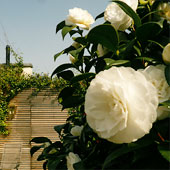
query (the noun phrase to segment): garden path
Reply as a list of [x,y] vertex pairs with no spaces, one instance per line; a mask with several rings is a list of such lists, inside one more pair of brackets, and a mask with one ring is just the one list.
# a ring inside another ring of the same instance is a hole
[[57,134],[53,128],[56,125],[64,123],[67,117],[67,111],[61,111],[61,107],[58,103],[56,99],[57,95],[56,91],[52,91],[48,89],[39,92],[37,96],[32,98],[28,98],[32,92],[32,88],[28,90],[25,90],[16,96],[11,102],[16,105],[17,109],[16,110],[16,114],[12,121],[8,121],[10,131],[10,135],[6,137],[0,137],[0,169],[7,170],[13,169],[17,169],[17,165],[19,170],[37,170],[42,169],[42,162],[35,161],[39,153],[36,153],[31,159],[30,154],[30,148],[31,146],[29,142],[33,137],[47,137],[54,141],[58,140]]

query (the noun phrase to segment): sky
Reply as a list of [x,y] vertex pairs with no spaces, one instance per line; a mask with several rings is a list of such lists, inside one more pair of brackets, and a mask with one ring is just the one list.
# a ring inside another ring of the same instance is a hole
[[[58,65],[68,62],[70,62],[67,55],[60,56],[54,63],[54,55],[59,52],[71,45],[73,41],[70,38],[68,34],[63,42],[60,31],[56,36],[55,30],[57,24],[66,19],[68,14],[68,10],[77,7],[87,10],[94,18],[99,14],[103,12],[108,4],[109,4],[109,0],[0,0],[0,63],[5,63],[5,48],[7,44],[12,46],[12,47],[16,53],[20,54],[23,58],[24,63],[33,63],[33,71],[37,73],[46,73],[51,74]],[[14,56],[11,56],[11,62],[14,62]],[[96,24],[96,23],[92,25],[93,28]]]

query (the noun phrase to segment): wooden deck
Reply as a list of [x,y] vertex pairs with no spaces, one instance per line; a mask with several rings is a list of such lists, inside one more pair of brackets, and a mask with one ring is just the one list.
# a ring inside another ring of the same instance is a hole
[[10,131],[10,135],[6,137],[0,136],[0,169],[6,170],[13,169],[18,165],[18,170],[38,170],[42,169],[42,162],[36,161],[37,155],[39,154],[35,154],[33,158],[30,157],[30,147],[29,141],[34,137],[47,137],[54,141],[58,140],[57,134],[54,130],[53,127],[58,124],[64,124],[67,117],[67,111],[61,111],[61,107],[56,100],[57,94],[55,91],[51,91],[48,89],[39,92],[37,96],[33,98],[29,99],[28,98],[32,92],[32,88],[24,91],[16,96],[11,102],[17,106],[15,118],[11,121],[8,121]]

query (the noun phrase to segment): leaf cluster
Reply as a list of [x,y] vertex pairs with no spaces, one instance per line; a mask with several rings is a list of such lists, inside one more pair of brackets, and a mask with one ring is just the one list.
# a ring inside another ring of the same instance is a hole
[[35,75],[29,76],[24,76],[23,73],[23,64],[22,64],[19,59],[16,64],[12,64],[8,66],[4,65],[0,65],[0,135],[8,135],[9,133],[8,129],[7,128],[6,120],[8,119],[8,114],[9,110],[8,106],[11,99],[12,99],[20,92],[25,89],[32,88],[34,88],[32,96],[33,95],[37,95],[39,91],[43,89],[48,87],[52,89],[56,89],[58,92],[62,86],[63,87],[65,83],[63,80],[53,79],[53,80],[47,75],[33,74]]

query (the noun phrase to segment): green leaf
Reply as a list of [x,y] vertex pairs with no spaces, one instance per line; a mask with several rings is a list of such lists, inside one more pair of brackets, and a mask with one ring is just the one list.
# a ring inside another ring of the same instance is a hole
[[117,3],[122,10],[134,20],[134,25],[135,23],[136,27],[139,27],[141,24],[141,19],[140,18],[134,10],[125,3],[121,1],[115,0],[113,0],[111,1]]
[[104,25],[100,25],[95,27],[88,33],[87,37],[87,41],[91,43],[95,43],[99,44],[98,43],[104,46],[114,52],[116,52],[118,45],[118,34],[116,30],[115,31],[114,27],[109,24],[102,24]]
[[158,149],[160,153],[166,160],[170,162],[170,147],[169,143],[163,143],[165,144],[160,145],[162,144],[158,145]]
[[149,136],[146,136],[140,139],[136,142],[131,143],[127,144],[123,144],[121,147],[116,150],[115,150],[110,154],[106,157],[105,161],[104,161],[102,169],[104,170],[106,168],[111,164],[112,164],[112,161],[121,156],[125,154],[136,150],[147,146],[151,144],[152,144],[153,141],[152,140]]
[[43,163],[43,169],[46,170],[47,170],[47,165],[48,161],[47,161]]
[[63,41],[64,39],[67,34],[68,33],[76,27],[77,26],[64,26],[62,30],[62,33]]
[[41,148],[43,147],[41,146],[33,146],[30,150],[31,158],[33,155],[33,154]]
[[166,66],[165,71],[165,76],[168,84],[170,87],[170,65],[168,66]]
[[70,63],[65,63],[67,64],[63,64],[57,67],[53,72],[51,76],[52,77],[56,74],[65,70],[69,68],[75,68],[75,66],[74,65]]
[[63,107],[62,110],[66,109],[67,108],[75,107],[83,103],[85,99],[83,98],[85,97],[77,96],[70,96],[64,100],[63,101],[62,103],[61,103]]
[[60,72],[57,74],[58,78],[62,77],[65,81],[66,80],[70,81],[72,78],[73,76],[74,78],[74,75],[72,71],[70,70],[66,70],[68,71],[64,71]]
[[85,74],[81,74],[76,76],[71,79],[70,83],[73,83],[71,84],[76,83],[78,83],[76,82],[81,81],[85,79],[91,79],[95,77],[95,73],[83,73]]
[[135,60],[139,60],[151,62],[155,61],[155,59],[154,58],[146,57],[138,57],[136,58],[135,59]]
[[72,96],[73,92],[74,94],[75,89],[71,87],[65,87],[60,93],[58,97],[59,103],[60,103],[64,100],[62,99],[66,99],[68,96]]
[[66,125],[67,124],[64,124],[60,125],[54,126],[54,130],[60,135],[62,130]]
[[79,54],[83,51],[81,50],[84,50],[84,47],[80,47],[82,48],[79,48],[75,50],[70,51],[70,53],[73,57],[78,58]]
[[54,170],[59,169],[57,167],[62,161],[66,156],[66,154],[62,154],[64,155],[56,156],[56,158],[50,159],[49,159],[47,164],[48,170]]
[[84,166],[84,165],[83,161],[79,161],[81,162],[74,163],[73,166],[75,170],[87,170]]
[[43,153],[38,156],[37,161],[40,161],[45,160],[45,155]]
[[99,19],[100,18],[104,17],[104,12],[102,12],[102,13],[97,16],[96,16],[95,20]]
[[126,64],[130,62],[129,60],[115,60],[108,58],[106,58],[104,59],[108,68],[112,66],[118,66]]
[[54,55],[54,62],[60,55],[64,54],[64,50]]
[[160,25],[161,24],[159,24],[155,22],[148,22],[146,23],[145,23],[139,27],[137,28],[136,33],[137,39],[140,41],[145,41],[154,39],[161,31],[162,29]]
[[60,52],[56,54],[55,53],[54,60],[54,61],[61,55],[67,53],[67,54],[71,51],[75,49],[73,46],[69,46],[69,47]]
[[76,30],[72,30],[69,32],[70,36],[70,37],[79,32]]
[[87,41],[85,37],[77,37],[79,38],[75,38],[74,41],[77,41],[75,42],[79,43],[83,45],[86,45],[87,43]]
[[168,101],[165,101],[159,104],[159,106],[164,106],[170,109],[170,100],[166,100]]
[[41,143],[43,143],[47,142],[52,143],[51,140],[46,137],[37,137],[33,138],[30,142]]
[[99,72],[104,70],[106,66],[106,63],[104,59],[103,58],[99,58],[96,64],[95,69],[96,73],[100,73]]
[[153,43],[157,45],[163,49],[165,47],[163,45],[158,42],[151,40],[149,40],[147,41]]
[[59,23],[56,28],[56,35],[58,31],[62,29],[63,29],[63,28],[65,25],[65,21],[63,21]]

